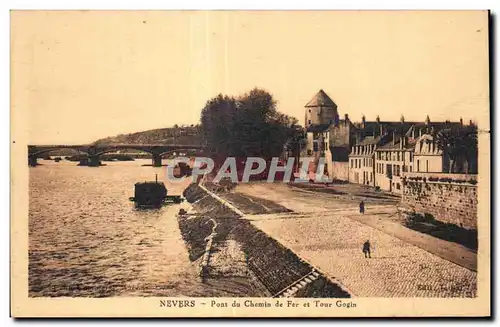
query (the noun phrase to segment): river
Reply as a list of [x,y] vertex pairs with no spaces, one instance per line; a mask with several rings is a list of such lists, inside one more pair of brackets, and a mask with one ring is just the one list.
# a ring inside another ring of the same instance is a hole
[[181,194],[186,184],[170,184],[165,180],[166,168],[145,167],[151,160],[137,160],[130,162],[106,162],[107,166],[99,167],[78,167],[75,162],[39,160],[40,166],[29,169],[29,296],[59,297],[64,296],[106,297],[111,296],[204,296],[218,293],[199,281],[199,267],[197,263],[190,262],[185,244],[182,239],[175,215],[181,207],[189,209],[189,203],[168,206],[155,210],[138,210],[129,199],[134,194],[134,183],[154,179],[157,173],[160,180],[165,182],[170,194]]

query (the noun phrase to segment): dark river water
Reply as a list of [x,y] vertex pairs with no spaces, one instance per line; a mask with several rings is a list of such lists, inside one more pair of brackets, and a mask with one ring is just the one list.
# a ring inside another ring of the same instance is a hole
[[175,215],[181,207],[189,209],[189,203],[168,206],[155,210],[137,210],[129,199],[134,194],[134,183],[154,179],[158,173],[158,179],[165,182],[170,194],[181,194],[186,184],[168,184],[165,179],[166,168],[143,167],[142,164],[149,164],[151,160],[138,160],[131,162],[108,162],[106,167],[78,167],[75,162],[62,161],[58,163],[38,159],[42,165],[30,169],[29,208],[29,296],[88,296],[93,297],[116,296],[201,296],[207,293],[206,285],[201,284],[198,276],[199,270],[198,265],[189,261],[187,249],[180,233]]

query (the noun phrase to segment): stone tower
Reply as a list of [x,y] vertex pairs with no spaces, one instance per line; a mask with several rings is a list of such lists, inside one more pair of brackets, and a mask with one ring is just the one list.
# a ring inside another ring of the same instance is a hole
[[323,90],[320,90],[305,106],[305,127],[307,128],[312,125],[328,124],[329,125],[333,124],[337,124],[339,120],[339,116],[337,110],[337,106]]

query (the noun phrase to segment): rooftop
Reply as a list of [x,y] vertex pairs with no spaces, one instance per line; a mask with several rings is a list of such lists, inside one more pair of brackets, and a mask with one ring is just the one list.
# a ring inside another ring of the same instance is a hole
[[321,89],[305,106],[306,107],[334,107],[336,108],[337,106],[325,92]]
[[378,142],[383,138],[380,136],[375,136],[377,137],[371,136],[367,136],[360,142],[356,145],[369,145],[378,144]]

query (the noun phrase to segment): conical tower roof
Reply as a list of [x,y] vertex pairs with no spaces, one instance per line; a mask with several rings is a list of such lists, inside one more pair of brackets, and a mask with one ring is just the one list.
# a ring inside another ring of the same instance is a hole
[[325,92],[321,89],[305,106],[306,107],[334,107],[336,108],[337,106]]

